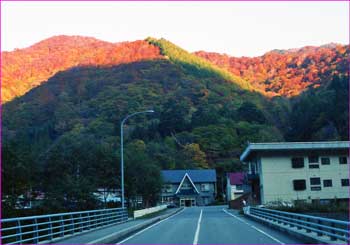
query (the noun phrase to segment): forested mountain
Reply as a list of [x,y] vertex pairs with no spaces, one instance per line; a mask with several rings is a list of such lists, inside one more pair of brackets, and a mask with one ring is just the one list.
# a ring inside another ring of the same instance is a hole
[[[160,169],[215,168],[219,176],[218,183],[219,193],[223,190],[224,173],[244,168],[237,158],[248,142],[277,141],[346,139],[348,134],[348,77],[342,73],[321,77],[319,83],[323,85],[318,88],[312,88],[293,98],[278,96],[272,98],[266,97],[255,88],[253,83],[186,51],[166,40],[150,38],[130,43],[110,44],[93,39],[77,37],[55,37],[33,46],[49,47],[58,58],[61,49],[65,50],[60,61],[72,56],[77,57],[54,67],[56,72],[50,73],[51,65],[45,65],[51,51],[41,57],[39,50],[17,63],[27,63],[29,68],[42,61],[45,72],[20,72],[24,77],[18,77],[32,86],[40,85],[30,90],[26,89],[27,93],[4,104],[2,117],[3,143],[2,147],[3,157],[3,193],[6,198],[3,206],[8,214],[19,196],[30,190],[39,190],[46,193],[46,207],[50,212],[66,209],[94,208],[98,205],[92,194],[97,188],[113,189],[119,187],[120,122],[127,114],[148,109],[156,110],[154,114],[137,116],[129,119],[125,127],[126,194],[131,199],[137,195],[143,196],[146,206],[154,203],[160,188]],[[83,40],[81,46],[88,46],[89,58],[74,65],[72,60],[84,57],[84,49],[77,44],[79,39]],[[10,80],[1,87],[8,89],[8,83],[14,88],[22,87],[18,80]],[[90,43],[102,45],[96,57],[97,48],[91,49]],[[6,65],[14,61],[3,62],[3,70],[10,70]],[[10,56],[25,51],[19,50],[6,54]],[[56,41],[62,38],[67,47]],[[104,51],[103,46],[110,47],[110,51]],[[31,57],[37,52],[35,63]],[[49,76],[45,82],[43,76]]]
[[1,93],[2,99],[2,103],[12,100],[14,97],[23,95],[31,89],[46,81],[57,73],[73,67],[90,65],[97,66],[108,66],[139,61],[145,59],[160,58],[159,51],[155,46],[151,45],[144,41],[126,42],[113,44],[92,38],[76,36],[56,36],[40,42],[28,48],[22,49],[18,49],[12,52],[2,52],[2,65],[1,69],[2,75],[2,89]]
[[275,50],[267,53],[262,56],[253,58],[245,57],[231,57],[225,54],[211,53],[202,51],[195,54],[229,71],[233,74],[248,80],[253,87],[269,97],[274,96],[283,96],[290,97],[298,95],[309,87],[316,88],[320,86],[324,83],[328,84],[334,75],[346,75],[348,72],[348,61],[350,50],[349,46],[334,44],[331,44],[318,47],[309,46],[298,49],[282,50]]

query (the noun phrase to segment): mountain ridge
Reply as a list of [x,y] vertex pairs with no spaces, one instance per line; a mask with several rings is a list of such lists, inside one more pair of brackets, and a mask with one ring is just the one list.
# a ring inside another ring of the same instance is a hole
[[200,51],[193,53],[200,57],[204,58],[216,65],[229,71],[233,74],[241,77],[250,82],[252,86],[265,95],[269,97],[280,96],[291,97],[296,96],[310,87],[316,88],[322,85],[320,82],[324,80],[330,80],[334,74],[339,74],[346,75],[348,67],[348,58],[350,53],[350,49],[347,45],[327,44],[320,46],[306,46],[301,48],[285,50],[281,52],[270,51],[261,56],[253,57],[235,57],[217,53]]
[[157,47],[153,46],[142,40],[138,40],[133,42],[111,43],[89,37],[71,36],[56,36],[39,42],[27,48],[16,50],[12,52],[3,52],[1,72],[2,72],[2,102],[7,102],[17,96],[21,96],[33,88],[46,81],[56,73],[76,66],[93,65],[114,65],[148,59],[160,59],[159,51]]
[[[23,49],[2,52],[2,89],[1,93],[2,103],[12,100],[14,97],[23,95],[31,89],[46,81],[56,73],[76,66],[87,65],[114,65],[142,60],[168,58],[166,54],[161,54],[160,45],[157,46],[154,38],[129,42],[120,42],[114,43],[104,41],[91,37],[59,35],[43,40]],[[310,87],[321,86],[319,76],[331,77],[332,74],[325,74],[333,71],[344,75],[347,65],[346,58],[349,54],[349,48],[344,45],[331,43],[320,46],[307,46],[295,49],[289,49],[281,51],[270,51],[261,56],[253,57],[237,57],[211,52],[199,51],[191,53],[207,61],[195,62],[198,65],[206,68],[230,81],[233,81],[243,88],[257,91],[268,97],[280,96],[291,97],[296,96]],[[170,44],[175,45],[163,39],[158,39]],[[302,67],[300,73],[296,68]],[[182,53],[189,53],[183,49]]]

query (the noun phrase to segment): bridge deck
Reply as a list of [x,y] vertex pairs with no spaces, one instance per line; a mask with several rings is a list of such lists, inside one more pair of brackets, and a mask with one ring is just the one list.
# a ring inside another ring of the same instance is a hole
[[[130,220],[127,222],[110,226],[108,227],[95,230],[76,235],[69,237],[61,239],[63,240],[54,241],[53,243],[56,244],[82,244],[99,243],[98,240],[107,236],[109,236],[114,233],[118,233],[122,231],[140,224],[148,221],[151,218],[138,218],[140,219]],[[174,210],[170,209],[169,211],[169,209],[159,213],[162,215],[172,212],[174,212]]]

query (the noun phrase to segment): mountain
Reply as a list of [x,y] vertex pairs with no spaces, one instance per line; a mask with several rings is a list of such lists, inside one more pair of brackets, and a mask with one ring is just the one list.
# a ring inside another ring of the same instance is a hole
[[[197,54],[192,54],[164,39],[148,38],[142,41],[113,44],[90,38],[61,36],[46,40],[26,49],[6,53],[2,67],[8,81],[2,85],[3,91],[9,92],[7,102],[2,105],[3,194],[11,198],[4,200],[5,215],[10,215],[18,197],[30,188],[46,192],[45,208],[50,212],[99,207],[91,193],[98,188],[113,189],[119,186],[120,138],[120,123],[127,114],[154,108],[155,113],[130,118],[124,128],[126,184],[127,196],[130,200],[134,197],[140,195],[151,204],[156,202],[156,195],[161,185],[158,169],[216,168],[219,181],[225,181],[225,172],[242,170],[244,166],[239,162],[239,155],[248,142],[346,139],[348,134],[348,76],[337,70],[341,61],[326,75],[319,78],[319,87],[312,86],[295,96],[265,96],[261,88],[255,88],[254,83],[240,75],[233,74],[220,63],[216,65]],[[31,69],[24,69],[18,66],[16,72],[11,73],[10,64],[25,64]],[[219,194],[223,192],[222,186],[218,185]],[[17,89],[23,89],[15,96]],[[287,51],[293,54],[300,51]]]
[[331,80],[334,75],[346,75],[348,71],[348,59],[350,51],[349,46],[334,44],[330,44],[319,47],[308,46],[299,49],[281,50],[274,50],[259,57],[250,58],[246,57],[233,57],[223,54],[213,53],[201,51],[194,53],[198,56],[203,58],[220,67],[229,71],[233,74],[242,78],[250,82],[251,86],[261,92],[265,95],[270,97],[275,96],[291,97],[299,95],[301,92],[306,91],[309,87],[316,88],[324,84],[321,83]]
[[98,66],[109,66],[149,59],[161,58],[158,48],[143,41],[116,43],[114,44],[98,40],[94,38],[75,36],[56,36],[40,42],[30,47],[23,49],[18,49],[12,52],[2,52],[2,65],[1,69],[2,75],[2,89],[1,93],[2,103],[9,101],[18,96],[22,96],[28,91],[46,81],[60,71],[63,71],[76,66],[87,66],[91,65]]

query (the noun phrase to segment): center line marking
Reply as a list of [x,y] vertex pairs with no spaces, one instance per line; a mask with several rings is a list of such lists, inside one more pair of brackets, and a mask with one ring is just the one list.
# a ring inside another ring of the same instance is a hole
[[184,211],[186,210],[184,209],[175,214],[163,220],[161,220],[148,227],[147,227],[136,233],[132,235],[117,243],[115,244],[117,245],[121,244],[142,233],[163,222],[178,215]]
[[195,245],[199,244],[198,243],[199,234],[200,230],[200,225],[202,217],[202,210],[203,212],[202,208],[200,214],[197,224],[197,227],[194,238],[193,243]]
[[259,229],[253,225],[252,225],[240,218],[236,216],[224,209],[222,209],[223,211],[224,212],[229,215],[242,222],[259,232],[263,234],[273,240],[280,244],[284,245],[286,243],[281,242],[281,241],[265,232],[260,229]]

